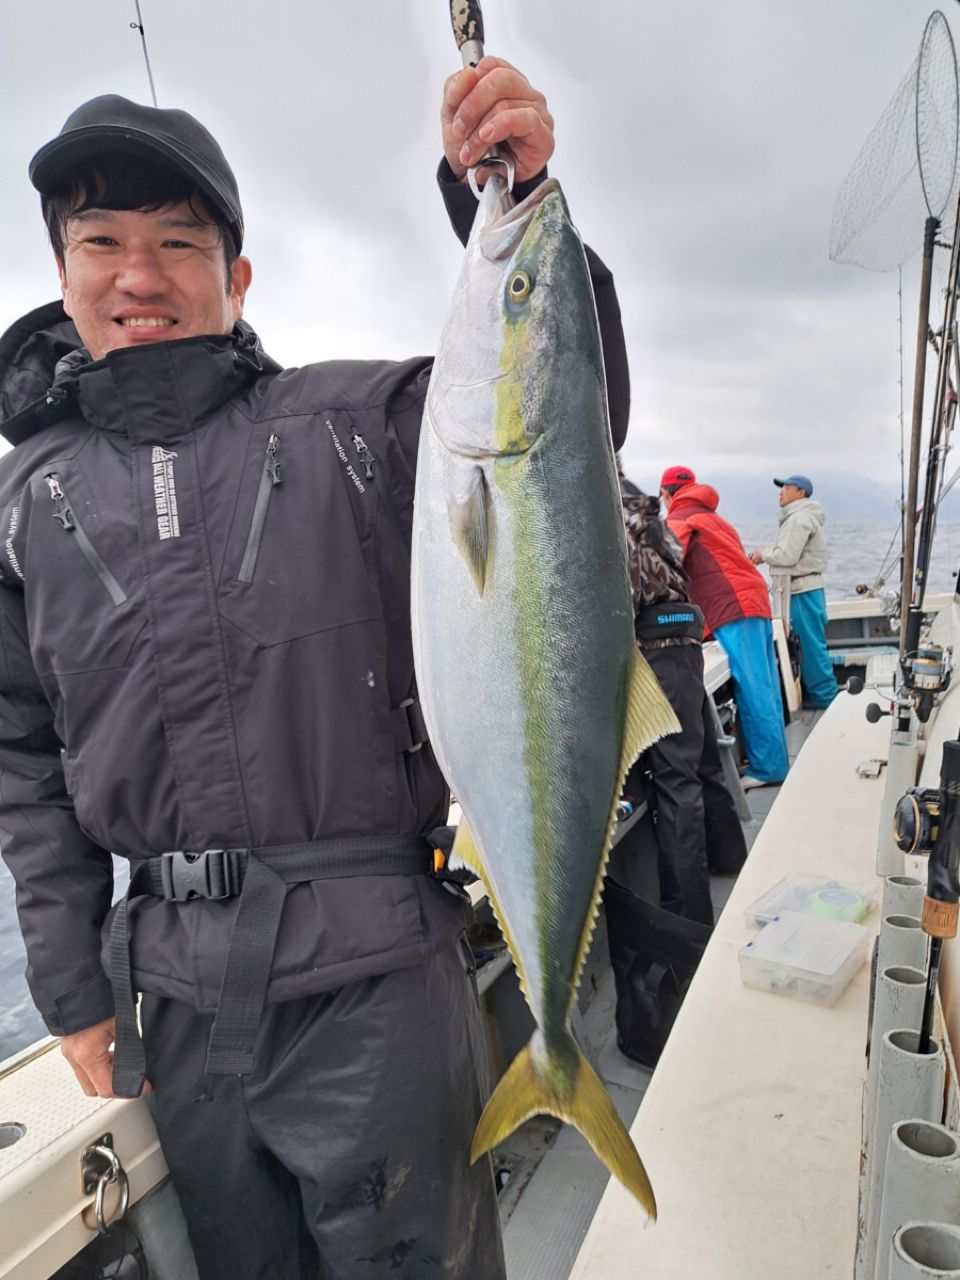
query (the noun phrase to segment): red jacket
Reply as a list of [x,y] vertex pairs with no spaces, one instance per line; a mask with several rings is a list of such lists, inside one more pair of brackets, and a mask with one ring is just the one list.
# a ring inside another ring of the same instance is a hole
[[691,483],[678,490],[668,512],[667,523],[680,542],[683,552],[683,567],[689,577],[691,599],[703,611],[707,627],[712,633],[718,627],[746,617],[772,617],[766,581],[747,556],[736,530],[717,513],[719,498],[717,491],[708,485]]

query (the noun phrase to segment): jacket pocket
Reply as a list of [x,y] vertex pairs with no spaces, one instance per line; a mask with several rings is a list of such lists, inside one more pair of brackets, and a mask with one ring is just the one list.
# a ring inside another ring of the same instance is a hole
[[267,446],[250,527],[237,580],[243,583],[252,582],[255,571],[268,510],[273,490],[281,483],[279,453],[279,438],[276,433],[271,433]]
[[53,518],[67,535],[71,535],[77,547],[94,572],[116,607],[127,601],[127,594],[100,555],[74,514],[58,473],[52,472],[44,476],[53,505]]
[[146,625],[140,586],[135,579],[121,582],[120,573],[127,577],[139,563],[136,527],[122,494],[116,494],[110,506],[90,478],[68,465],[52,465],[38,473],[25,500],[23,564],[28,629],[34,665],[39,674],[70,675],[123,668],[129,664],[131,652]]
[[[376,584],[368,572],[348,496],[337,472],[338,464],[317,443],[315,419],[305,423],[286,424],[281,436],[270,427],[249,458],[238,514],[228,538],[220,576],[219,603],[220,615],[264,648],[334,629],[379,621],[380,611]],[[365,498],[375,512],[376,495],[368,490]]]

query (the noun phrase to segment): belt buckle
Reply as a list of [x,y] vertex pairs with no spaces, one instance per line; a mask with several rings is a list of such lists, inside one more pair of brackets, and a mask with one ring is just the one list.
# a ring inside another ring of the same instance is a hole
[[413,754],[421,749],[428,739],[428,734],[418,698],[410,697],[401,702],[398,709],[405,711],[411,739],[411,745],[407,748],[408,754]]
[[237,895],[240,888],[238,860],[234,850],[210,849],[199,853],[174,851],[162,854],[160,859],[163,896],[166,900],[185,901],[195,898],[218,900]]

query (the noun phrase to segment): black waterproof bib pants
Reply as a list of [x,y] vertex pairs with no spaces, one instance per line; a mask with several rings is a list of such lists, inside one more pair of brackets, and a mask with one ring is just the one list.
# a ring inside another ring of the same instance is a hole
[[470,1142],[488,1091],[486,1050],[469,950],[455,946],[420,964],[307,998],[266,1005],[252,1074],[243,1077],[203,1075],[211,1018],[182,1003],[144,994],[142,1011],[151,1107],[189,1228],[201,1280],[506,1280],[495,1191],[489,1159],[469,1165]]

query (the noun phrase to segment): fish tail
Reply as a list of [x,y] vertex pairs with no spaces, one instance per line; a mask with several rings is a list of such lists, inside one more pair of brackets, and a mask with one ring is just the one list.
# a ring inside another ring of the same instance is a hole
[[638,1200],[653,1220],[657,1215],[655,1197],[642,1161],[601,1081],[571,1038],[567,1050],[575,1063],[572,1086],[561,1091],[546,1081],[538,1071],[530,1043],[518,1054],[495,1089],[480,1118],[471,1148],[471,1163],[497,1146],[533,1115],[549,1114],[573,1125],[587,1140],[603,1163]]

